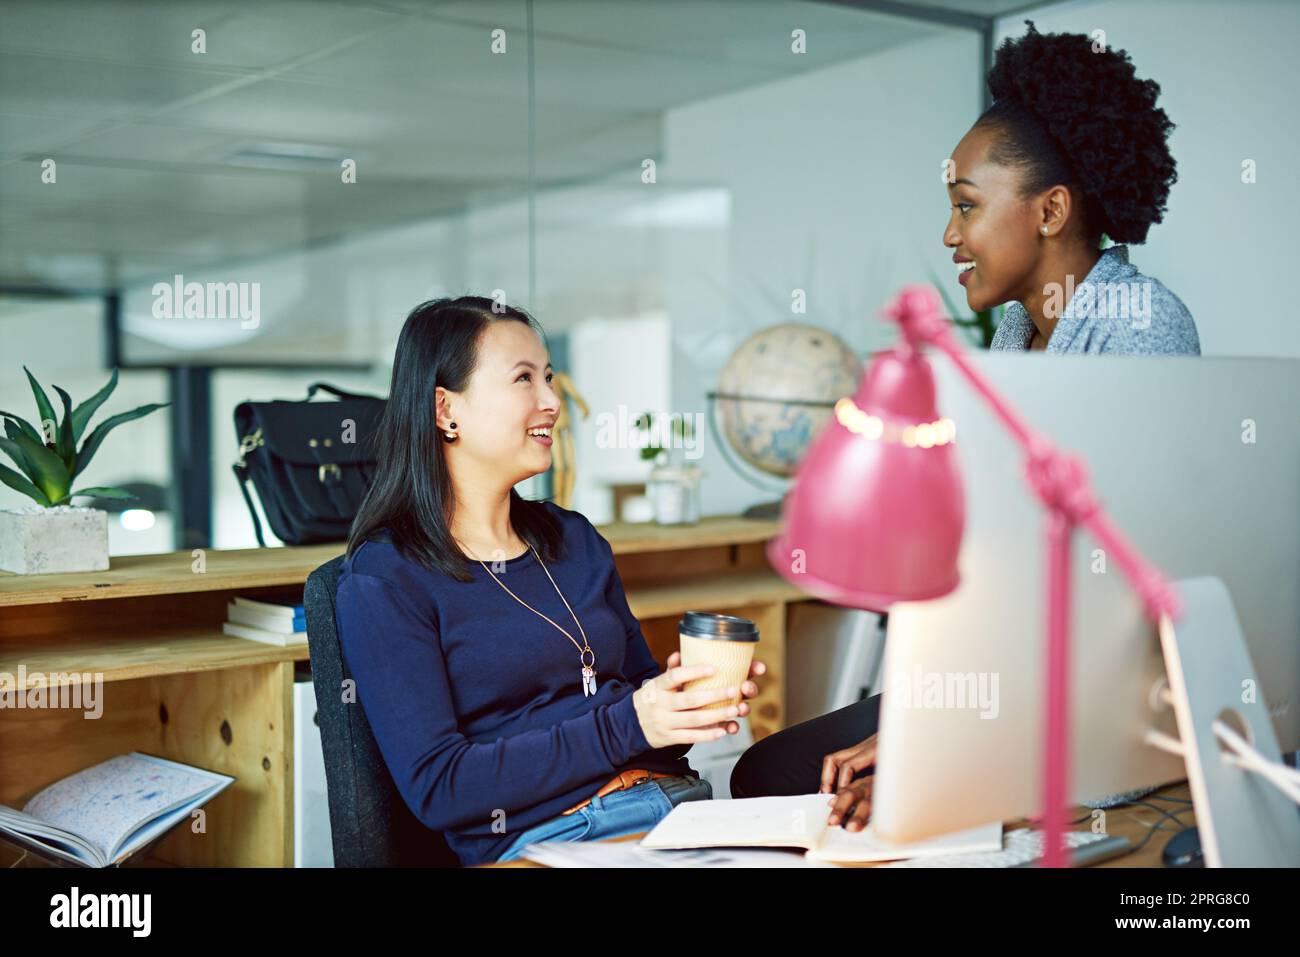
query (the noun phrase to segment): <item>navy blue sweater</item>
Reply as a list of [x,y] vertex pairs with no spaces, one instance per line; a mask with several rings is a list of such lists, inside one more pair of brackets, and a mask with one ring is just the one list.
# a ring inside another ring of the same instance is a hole
[[[383,533],[365,540],[343,565],[337,593],[337,618],[343,655],[356,685],[357,696],[398,789],[413,814],[428,827],[442,832],[465,865],[495,860],[520,833],[588,797],[619,771],[636,767],[698,777],[683,757],[690,745],[652,749],[640,728],[631,696],[644,680],[660,673],[626,599],[609,544],[583,515],[547,502],[564,529],[563,555],[546,566],[581,622],[596,658],[598,693],[583,697],[578,649],[560,631],[512,599],[478,562],[471,562],[473,582],[462,582],[404,559]],[[492,569],[517,596],[564,627],[581,644],[579,629],[531,550]]]

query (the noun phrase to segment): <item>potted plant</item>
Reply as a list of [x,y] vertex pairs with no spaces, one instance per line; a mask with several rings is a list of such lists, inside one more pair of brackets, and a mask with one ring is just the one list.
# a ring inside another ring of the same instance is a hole
[[703,471],[697,466],[671,466],[673,438],[683,444],[694,436],[693,426],[685,416],[670,419],[670,433],[667,444],[660,446],[661,430],[654,428],[654,414],[646,411],[635,420],[634,425],[640,434],[641,458],[653,462],[654,466],[647,480],[647,495],[652,504],[655,522],[661,524],[693,524],[699,520],[698,486]]
[[1005,310],[1005,304],[975,312],[974,316],[962,317],[946,291],[946,286],[930,271],[932,284],[941,297],[954,325],[965,331],[973,347],[985,349],[990,347],[998,325]]
[[34,500],[34,506],[0,508],[0,570],[24,574],[101,570],[108,569],[107,514],[104,510],[70,505],[73,497],[86,495],[117,499],[132,499],[136,496],[116,487],[93,486],[72,490],[72,483],[86,468],[109,432],[121,424],[141,417],[170,403],[152,403],[105,419],[81,442],[90,419],[117,386],[118,372],[115,368],[107,385],[74,409],[69,394],[55,385],[63,408],[60,422],[44,390],[29,370],[23,365],[34,396],[41,425],[40,431],[18,415],[0,410],[5,432],[0,445],[20,471],[0,464],[0,481]]

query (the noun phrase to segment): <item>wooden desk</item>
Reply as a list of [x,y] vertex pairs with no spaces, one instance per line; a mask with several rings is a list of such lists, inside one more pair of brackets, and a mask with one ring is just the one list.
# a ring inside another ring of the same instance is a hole
[[[1157,823],[1161,826],[1139,850],[1091,866],[1132,868],[1147,867],[1162,867],[1161,852],[1166,842],[1175,833],[1176,827],[1156,810],[1141,804],[1130,804],[1106,810],[1105,829],[1112,835],[1127,837],[1136,848]],[[1142,800],[1165,808],[1185,825],[1195,826],[1195,816],[1190,805],[1158,800],[1158,796],[1191,800],[1188,784],[1184,781],[1160,789],[1156,794]],[[505,863],[480,865],[484,867],[501,868],[517,867],[538,868],[546,866],[531,861],[519,859]],[[1068,821],[1092,816],[1092,809],[1080,806],[1071,810]],[[1004,823],[1004,830],[1031,826],[1027,819],[1018,819]],[[617,841],[639,841],[647,831],[610,840]],[[839,865],[847,867],[879,867],[879,863]],[[1072,829],[1084,829],[1091,826],[1086,822]]]
[[[26,687],[71,688],[102,679],[102,717],[89,721],[74,708],[0,709],[0,803],[18,807],[51,782],[119,754],[135,749],[236,776],[237,781],[206,806],[207,834],[192,834],[184,827],[161,842],[154,854],[167,863],[197,866],[292,866],[293,857],[293,686],[295,662],[309,659],[307,647],[280,648],[222,634],[227,604],[235,595],[300,600],[308,573],[344,551],[344,544],[241,550],[198,550],[112,558],[109,571],[29,576],[0,573],[0,671],[16,679],[23,667]],[[785,605],[808,597],[769,570],[761,549],[778,528],[775,521],[716,516],[685,527],[617,523],[599,528],[612,547],[631,607],[660,666],[677,646],[676,624],[683,612],[696,609],[754,618],[762,634],[759,655],[769,669],[751,706],[751,725],[756,740],[785,726]]]

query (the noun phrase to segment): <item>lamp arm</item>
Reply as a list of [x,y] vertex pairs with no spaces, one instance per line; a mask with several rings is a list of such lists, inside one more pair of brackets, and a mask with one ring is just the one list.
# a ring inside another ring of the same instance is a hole
[[1106,515],[1091,490],[1081,458],[1060,452],[1046,437],[1034,431],[971,363],[951,332],[951,324],[941,316],[934,291],[925,287],[910,287],[884,313],[899,324],[903,338],[897,349],[905,358],[927,343],[947,355],[970,385],[984,399],[1026,452],[1026,478],[1048,511],[1047,534],[1047,602],[1046,683],[1042,781],[1044,866],[1057,867],[1066,864],[1069,853],[1062,845],[1071,769],[1070,705],[1071,581],[1071,536],[1076,525],[1084,525],[1117,561],[1144,603],[1146,613],[1163,627],[1162,617],[1177,618],[1181,602],[1162,574],[1132,547]]

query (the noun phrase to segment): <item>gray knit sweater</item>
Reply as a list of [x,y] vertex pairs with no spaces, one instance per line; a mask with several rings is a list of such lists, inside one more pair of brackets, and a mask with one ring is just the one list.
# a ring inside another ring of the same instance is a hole
[[[1050,353],[1151,355],[1156,354],[1200,355],[1200,344],[1194,320],[1184,303],[1158,280],[1144,275],[1128,262],[1128,245],[1116,245],[1106,248],[1083,281],[1073,288],[1068,285],[1059,291],[1058,300],[1069,297],[1045,350]],[[1027,351],[1034,329],[1033,321],[1020,301],[1009,302],[989,348],[998,351]]]

